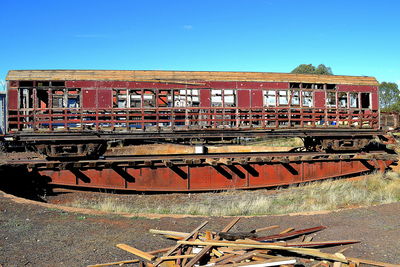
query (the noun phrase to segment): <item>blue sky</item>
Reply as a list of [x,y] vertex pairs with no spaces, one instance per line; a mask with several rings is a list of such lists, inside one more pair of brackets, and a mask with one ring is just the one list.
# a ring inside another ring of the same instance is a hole
[[400,1],[393,0],[369,1],[257,0],[228,1],[222,0],[177,1],[91,0],[50,0],[1,0],[0,79],[4,79],[8,70],[13,69],[105,69],[247,71],[289,72],[298,65],[304,63],[317,65],[321,63],[331,67],[334,74],[375,76],[379,81],[391,81],[400,83]]

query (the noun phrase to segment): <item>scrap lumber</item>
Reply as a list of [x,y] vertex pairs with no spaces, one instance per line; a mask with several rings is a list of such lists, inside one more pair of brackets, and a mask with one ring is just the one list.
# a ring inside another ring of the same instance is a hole
[[[198,253],[196,257],[192,258],[184,267],[191,267],[203,257],[208,251],[212,249],[212,246],[206,246]],[[240,217],[233,219],[230,223],[223,228],[222,232],[228,232],[240,219]],[[217,241],[219,238],[220,237],[216,237]]]
[[117,244],[116,246],[119,248],[131,253],[139,257],[148,261],[151,261],[155,259],[156,257],[153,255],[130,246],[126,244]]
[[[183,242],[184,241],[189,240],[193,235],[197,234],[197,232],[203,228],[208,222],[209,221],[205,221],[184,238]],[[182,245],[178,243],[177,245],[173,247],[162,256],[165,257],[169,256]],[[154,267],[157,267],[162,261],[162,259],[160,258],[154,263]]]
[[[261,267],[268,266],[293,267],[297,260],[308,265],[314,264],[313,267],[356,267],[362,264],[393,267],[400,267],[398,264],[392,264],[371,260],[347,257],[342,254],[344,248],[333,254],[321,251],[320,247],[341,245],[359,242],[358,240],[311,241],[309,234],[327,228],[322,226],[294,231],[294,228],[289,228],[277,234],[263,237],[270,240],[258,241],[246,238],[245,234],[251,233],[256,235],[257,231],[264,231],[271,228],[265,227],[248,232],[226,233],[238,222],[239,218],[235,218],[219,233],[208,231],[199,232],[208,222],[203,223],[190,233],[161,230],[151,230],[151,232],[161,234],[165,237],[182,238],[183,240],[176,241],[176,246],[164,248],[148,252],[144,252],[125,244],[120,244],[116,246],[136,255],[139,259],[120,261],[93,265],[89,267],[98,267],[114,265],[120,265],[136,263],[141,267],[191,267],[199,262],[205,266],[232,267]],[[234,241],[230,241],[223,238],[224,233],[229,237],[235,236]],[[285,239],[292,237],[303,237],[295,241],[286,241]],[[161,253],[165,254],[155,258]],[[235,239],[241,237],[245,239]]]

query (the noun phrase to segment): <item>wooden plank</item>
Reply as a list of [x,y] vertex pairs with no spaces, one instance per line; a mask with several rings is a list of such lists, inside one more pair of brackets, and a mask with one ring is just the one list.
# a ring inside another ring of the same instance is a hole
[[173,231],[161,230],[153,229],[149,229],[149,232],[155,234],[167,235],[174,236],[182,237],[186,237],[189,233]]
[[[201,224],[189,234],[185,237],[183,241],[185,241],[189,239],[205,226],[207,223],[208,225],[208,221],[206,221]],[[181,244],[177,244],[164,254],[163,257],[165,257],[169,256],[177,249],[181,246]],[[158,266],[162,261],[162,259],[158,259],[154,264],[154,267]]]
[[141,260],[135,259],[133,260],[128,260],[112,262],[108,263],[97,264],[91,265],[86,266],[88,267],[101,267],[106,266],[119,265],[135,263],[137,263]]
[[[361,241],[357,240],[344,240],[324,241],[302,242],[272,242],[274,243],[267,242],[269,243],[255,241],[251,240],[238,240],[234,242],[226,241],[221,241],[215,240],[207,241],[193,240],[195,241],[184,242],[187,243],[191,243],[189,242],[196,243],[200,242],[207,243],[211,243],[216,245],[229,243],[230,244],[236,244],[240,247],[239,245],[243,244],[248,245],[266,245],[264,244],[273,245],[287,247],[297,247],[301,248],[302,247],[307,248],[324,246],[335,245],[342,245],[358,243]],[[177,242],[180,243],[180,241]]]
[[[212,245],[208,245],[202,249],[197,255],[197,256],[191,259],[184,267],[191,267],[203,257],[208,251],[212,249]],[[230,223],[223,228],[222,232],[228,232],[240,219],[240,217],[233,219]],[[220,237],[216,237],[216,240],[220,239],[218,238]]]
[[321,252],[319,250],[313,249],[303,248],[287,247],[275,245],[253,244],[246,244],[234,242],[230,242],[222,241],[224,242],[207,241],[203,241],[198,240],[194,241],[178,241],[179,244],[189,245],[208,246],[206,247],[219,246],[235,247],[246,248],[256,248],[261,249],[280,250],[294,252],[298,254],[304,255],[311,256],[318,258],[347,263],[349,262],[345,259],[343,259],[332,254]]
[[277,266],[282,266],[288,264],[295,264],[296,262],[297,261],[293,258],[282,257],[278,259],[272,259],[268,260],[251,262],[228,264],[223,265],[223,264],[217,266],[222,267],[234,267],[239,266],[243,267],[245,266],[258,267]]
[[274,225],[270,226],[256,229],[253,231],[257,233],[260,232],[274,229],[279,228],[279,225]]
[[148,261],[151,261],[155,259],[156,257],[153,255],[135,248],[130,246],[126,244],[117,244],[116,246],[119,248],[131,253],[135,255]]
[[316,227],[298,230],[296,231],[292,231],[294,230],[293,228],[289,228],[283,231],[279,234],[261,237],[256,238],[252,238],[253,240],[260,241],[273,240],[278,239],[282,239],[295,237],[300,235],[313,233],[327,228],[324,226],[320,226]]
[[280,235],[288,233],[294,230],[294,228],[290,227],[286,229],[279,233]]
[[182,255],[177,255],[162,257],[161,258],[163,261],[168,260],[174,260],[179,259],[192,258],[197,255],[195,254],[186,254]]

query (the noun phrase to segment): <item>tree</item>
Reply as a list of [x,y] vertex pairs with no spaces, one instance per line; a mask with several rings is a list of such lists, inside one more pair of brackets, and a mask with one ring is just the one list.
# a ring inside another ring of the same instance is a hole
[[327,67],[323,64],[321,64],[316,68],[315,73],[315,74],[324,75],[333,75],[332,71],[330,67]]
[[387,111],[396,110],[400,105],[400,91],[397,84],[392,82],[381,82],[379,86],[379,92],[380,106],[381,108],[386,110]]
[[332,71],[330,67],[327,67],[323,64],[318,65],[318,67],[317,68],[311,64],[301,64],[295,68],[291,73],[300,74],[309,74],[328,75],[333,75]]

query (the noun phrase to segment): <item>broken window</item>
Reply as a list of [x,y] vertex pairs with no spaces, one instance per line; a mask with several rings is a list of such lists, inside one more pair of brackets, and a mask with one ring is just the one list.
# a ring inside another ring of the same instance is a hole
[[142,91],[140,90],[129,90],[129,102],[128,107],[133,108],[139,108],[141,107],[142,97]]
[[212,89],[211,92],[211,106],[214,107],[222,107],[222,90],[216,89]]
[[292,94],[291,105],[295,106],[299,106],[300,104],[300,92],[298,91],[292,91]]
[[227,107],[232,107],[236,106],[236,104],[234,90],[228,89],[224,90],[223,89],[224,99],[224,106]]
[[305,107],[312,107],[313,103],[313,95],[312,91],[302,91],[302,106]]
[[20,88],[19,93],[20,91],[20,108],[25,109],[29,108],[33,108],[33,88]]
[[280,90],[279,92],[278,90],[278,104],[281,105],[288,105],[289,101],[288,103],[288,91],[284,90]]
[[199,106],[199,90],[197,89],[181,89],[180,91],[179,89],[179,94],[175,96],[175,106],[178,107],[184,107]]
[[334,92],[329,92],[327,93],[326,104],[327,102],[327,107],[336,107],[336,93]]
[[351,93],[349,94],[350,104],[350,108],[357,108],[359,107],[358,98],[359,100],[358,96],[358,93]]
[[339,92],[338,95],[338,103],[340,108],[347,108],[348,106],[348,102],[347,93],[345,92]]
[[48,103],[49,98],[48,95],[48,91],[43,89],[37,89],[37,94],[36,92],[37,98],[37,104],[38,108],[48,108]]
[[143,107],[154,107],[156,106],[155,101],[155,94],[154,90],[146,89],[144,89],[143,92]]
[[128,90],[122,89],[113,89],[113,107],[116,108],[126,108],[129,106],[128,103],[129,98],[128,97]]
[[67,89],[67,107],[70,108],[79,108],[80,106],[80,89]]
[[365,108],[367,109],[371,108],[370,101],[370,93],[360,93],[361,107],[361,108]]
[[264,90],[264,106],[272,107],[270,106],[276,106],[276,91],[274,90]]

